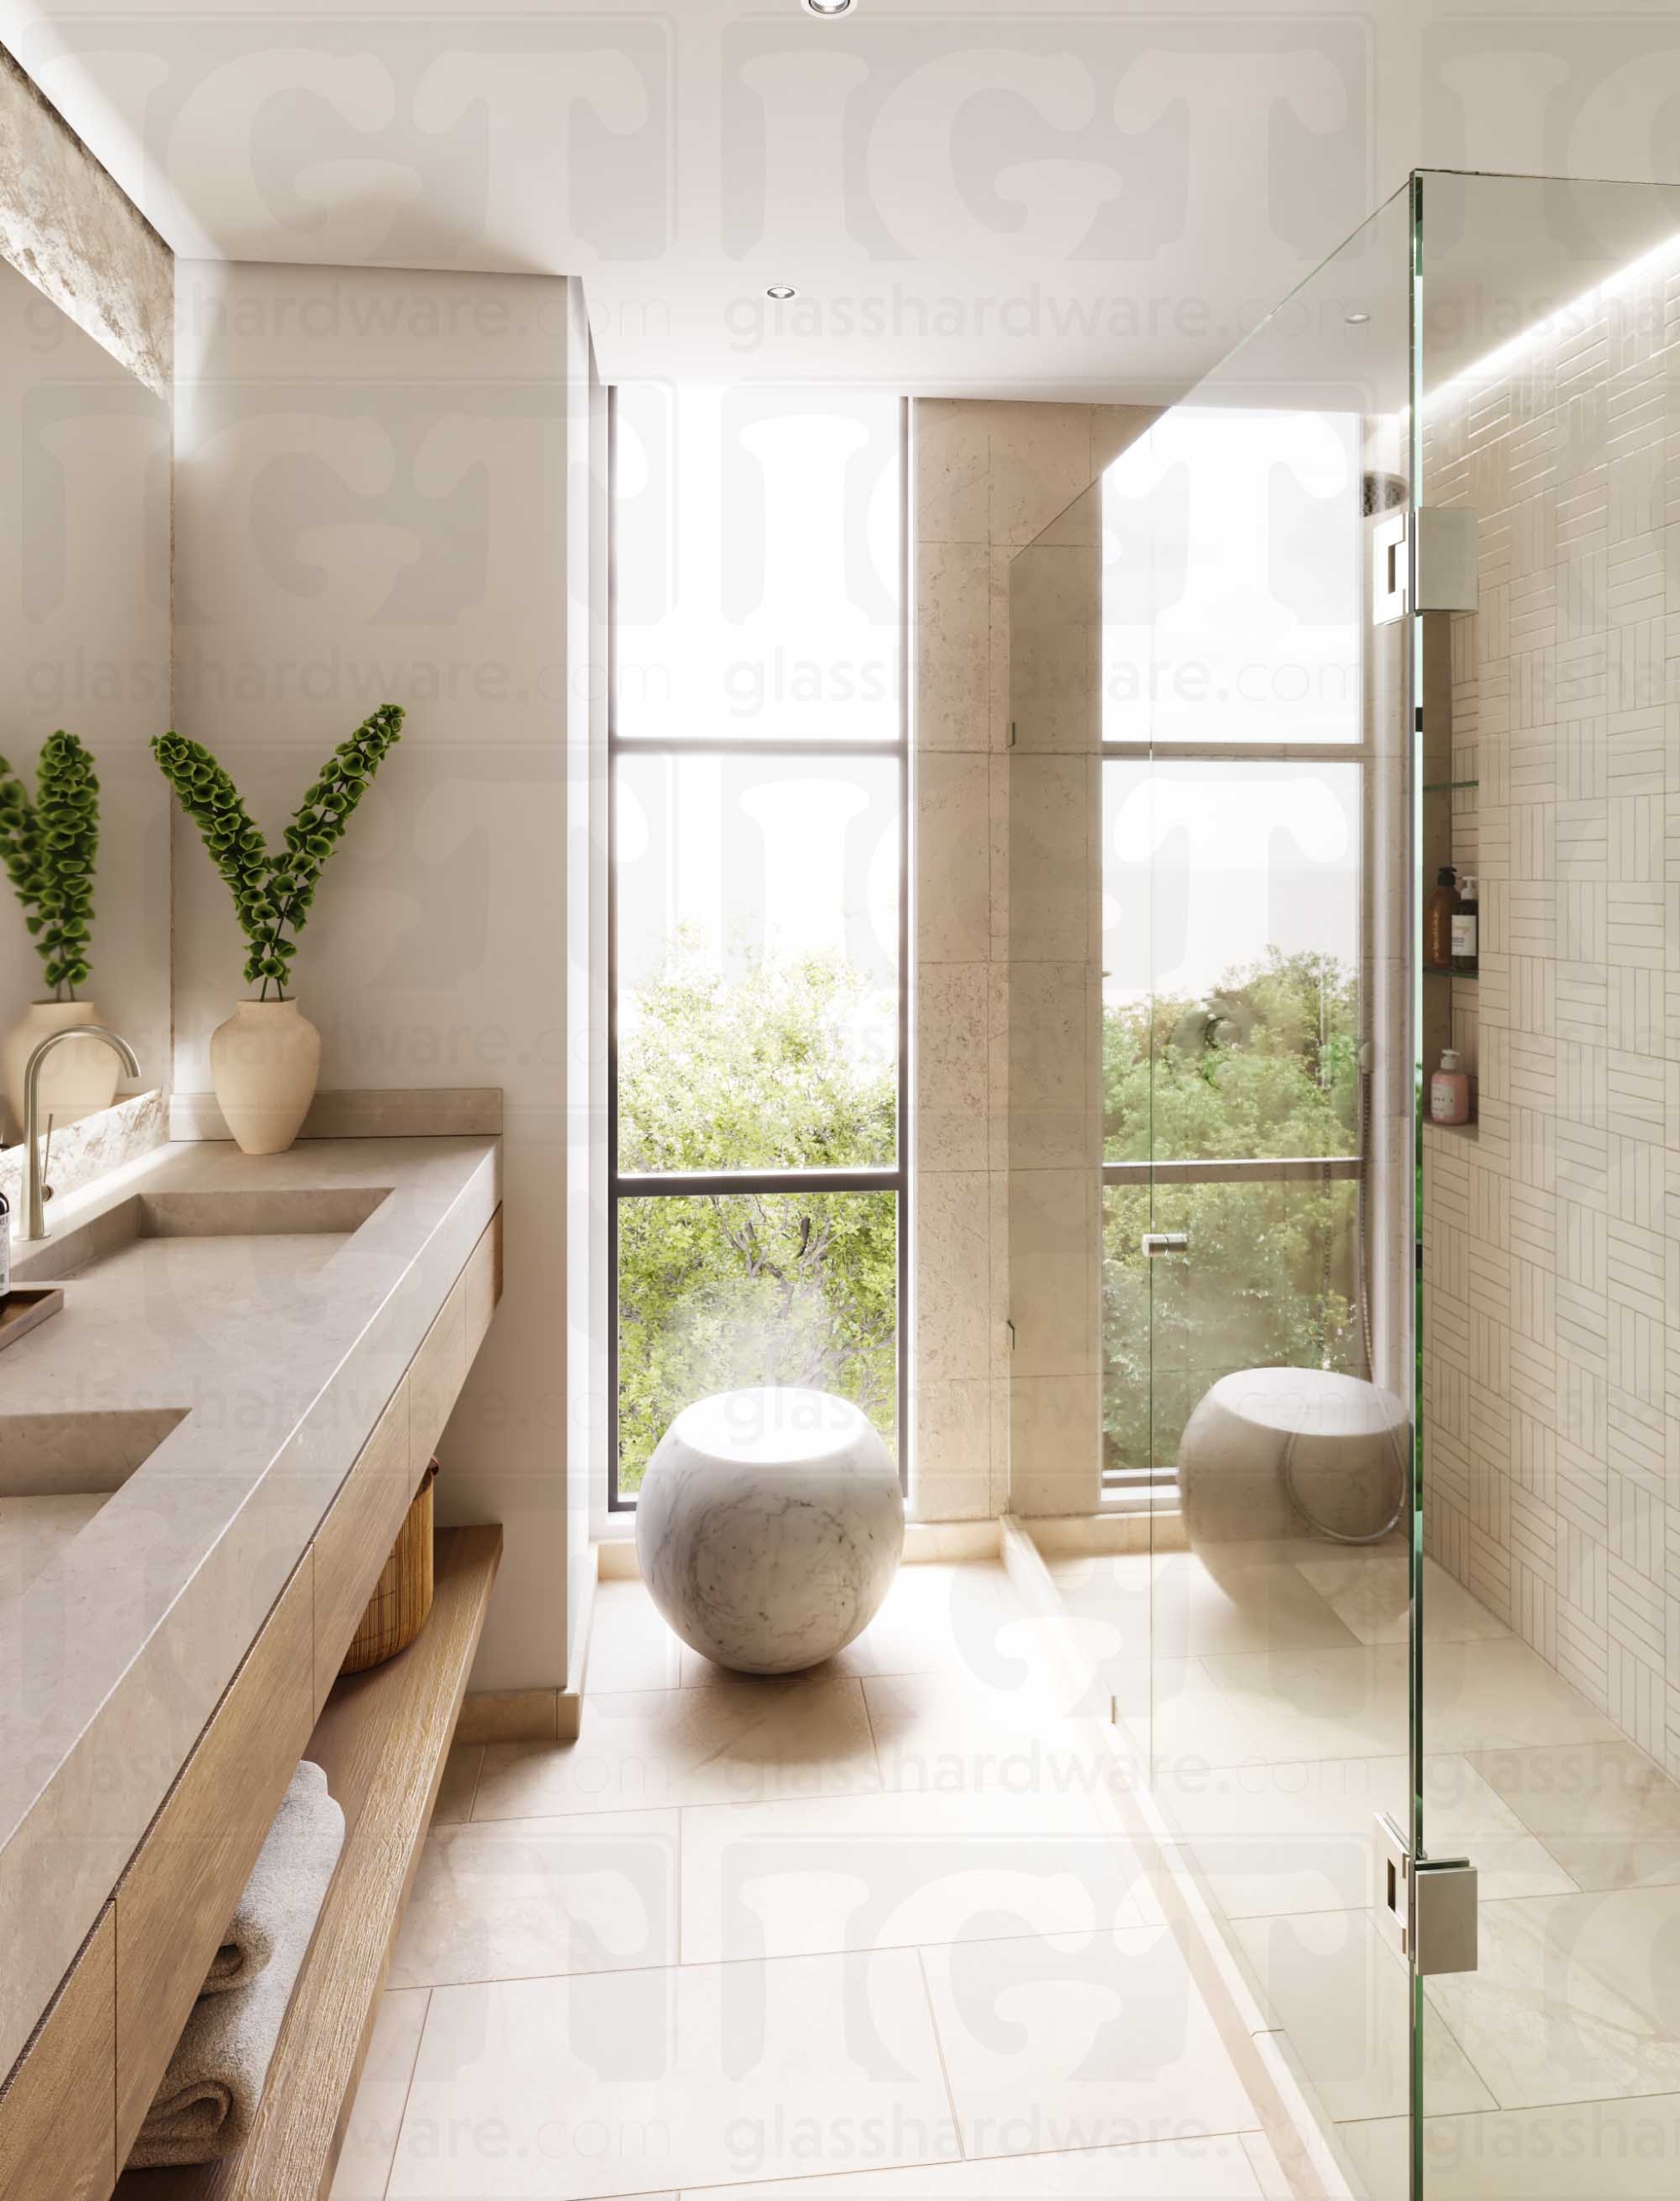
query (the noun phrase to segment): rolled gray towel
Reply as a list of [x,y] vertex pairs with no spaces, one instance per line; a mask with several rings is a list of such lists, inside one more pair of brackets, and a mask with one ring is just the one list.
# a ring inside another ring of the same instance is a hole
[[300,1763],[199,1992],[205,1996],[224,1992],[247,1985],[273,1956],[276,1919],[287,1906],[286,1889],[297,1868],[294,1851],[297,1838],[307,1839],[316,1830],[315,1804],[326,1795],[326,1776],[322,1769],[306,1761]]
[[275,1951],[275,1917],[285,1901],[278,1883],[291,1869],[291,1839],[313,1827],[308,1800],[326,1793],[326,1774],[304,1757],[282,1798],[260,1855],[240,1897],[240,1905],[228,1922],[222,1945],[211,1959],[200,1994],[227,1994],[229,1988],[247,1988]]
[[[328,1792],[323,1770],[305,1761],[295,1773],[235,1915],[254,1922],[246,1947],[267,1948],[259,1969],[248,1970],[242,1983],[211,1978],[196,2002],[127,2161],[133,2168],[218,2161],[242,2144],[258,2106],[278,2035],[344,1840],[343,1812]],[[217,1962],[235,1940],[232,1926]]]

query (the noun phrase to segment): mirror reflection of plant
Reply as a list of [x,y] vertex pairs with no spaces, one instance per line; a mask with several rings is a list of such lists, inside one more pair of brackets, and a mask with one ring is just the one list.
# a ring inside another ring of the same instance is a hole
[[26,926],[42,959],[46,983],[56,1000],[73,1000],[89,975],[89,949],[93,910],[93,883],[99,831],[98,784],[89,753],[77,736],[60,729],[49,737],[38,760],[34,800],[5,760],[0,757],[0,855],[24,912]]
[[381,705],[333,754],[304,797],[283,837],[283,852],[271,852],[229,775],[204,745],[171,731],[152,739],[154,755],[229,887],[249,951],[243,972],[247,983],[261,985],[260,999],[285,999],[287,973],[323,867],[384,756],[400,738],[404,714],[401,706]]

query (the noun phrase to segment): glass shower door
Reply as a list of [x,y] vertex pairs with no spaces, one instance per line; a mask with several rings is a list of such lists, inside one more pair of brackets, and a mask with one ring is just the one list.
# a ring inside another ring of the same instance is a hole
[[1392,204],[1112,468],[1103,484],[1104,1243],[1105,1431],[1113,1503],[1147,1507],[1150,1568],[1148,1751],[1152,1782],[1327,2123],[1352,2138],[1410,2139],[1415,1983],[1388,1920],[1386,1818],[1401,1870],[1416,1827],[1410,1716],[1413,1039],[1407,981],[1410,729],[1407,623],[1375,590],[1385,529],[1408,502],[1409,204]]
[[1424,1073],[1451,1046],[1474,1082],[1468,1123],[1426,1123],[1421,1134],[1424,1637],[1420,1654],[1424,1838],[1432,1856],[1468,1855],[1481,1880],[1476,1963],[1427,1976],[1419,2161],[1424,2201],[1643,2201],[1676,2191],[1680,2137],[1680,1246],[1674,1193],[1680,1143],[1680,780],[1673,608],[1680,600],[1674,457],[1680,425],[1680,190],[1646,185],[1428,173],[1418,179],[1419,337],[1415,371],[1419,573],[1414,640],[1421,684],[1419,868],[1475,877],[1475,931],[1449,969],[1420,973]]

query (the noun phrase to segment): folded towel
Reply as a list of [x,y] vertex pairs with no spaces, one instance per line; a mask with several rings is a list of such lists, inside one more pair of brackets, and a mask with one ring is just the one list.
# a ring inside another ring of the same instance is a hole
[[244,1987],[273,1955],[275,1923],[288,1904],[287,1888],[297,1868],[294,1850],[298,1839],[307,1840],[316,1829],[315,1805],[326,1794],[326,1776],[322,1769],[304,1761],[298,1767],[200,1990],[205,1996]]
[[[260,2101],[275,2043],[344,1840],[344,1818],[321,1769],[306,1762],[297,1769],[235,1915],[260,1918],[263,1961],[238,1984],[223,1983],[199,1995],[128,2159],[131,2168],[218,2161],[243,2143]],[[254,1954],[260,1936],[254,1928],[248,1945]],[[235,1940],[232,1928],[218,1961]]]

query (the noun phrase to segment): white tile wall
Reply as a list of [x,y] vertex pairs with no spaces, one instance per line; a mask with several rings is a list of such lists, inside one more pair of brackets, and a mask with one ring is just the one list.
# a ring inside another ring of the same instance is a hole
[[1644,1748],[1680,1774],[1680,491],[1670,484],[1671,439],[1680,433],[1680,267],[1601,305],[1591,327],[1517,358],[1503,378],[1427,421],[1424,494],[1430,503],[1472,504],[1480,516],[1480,611],[1455,618],[1451,643],[1455,776],[1480,777],[1479,793],[1455,804],[1454,857],[1481,880],[1481,979],[1455,986],[1453,1034],[1470,1049],[1481,1089],[1476,1135],[1426,1139],[1426,1547]]

